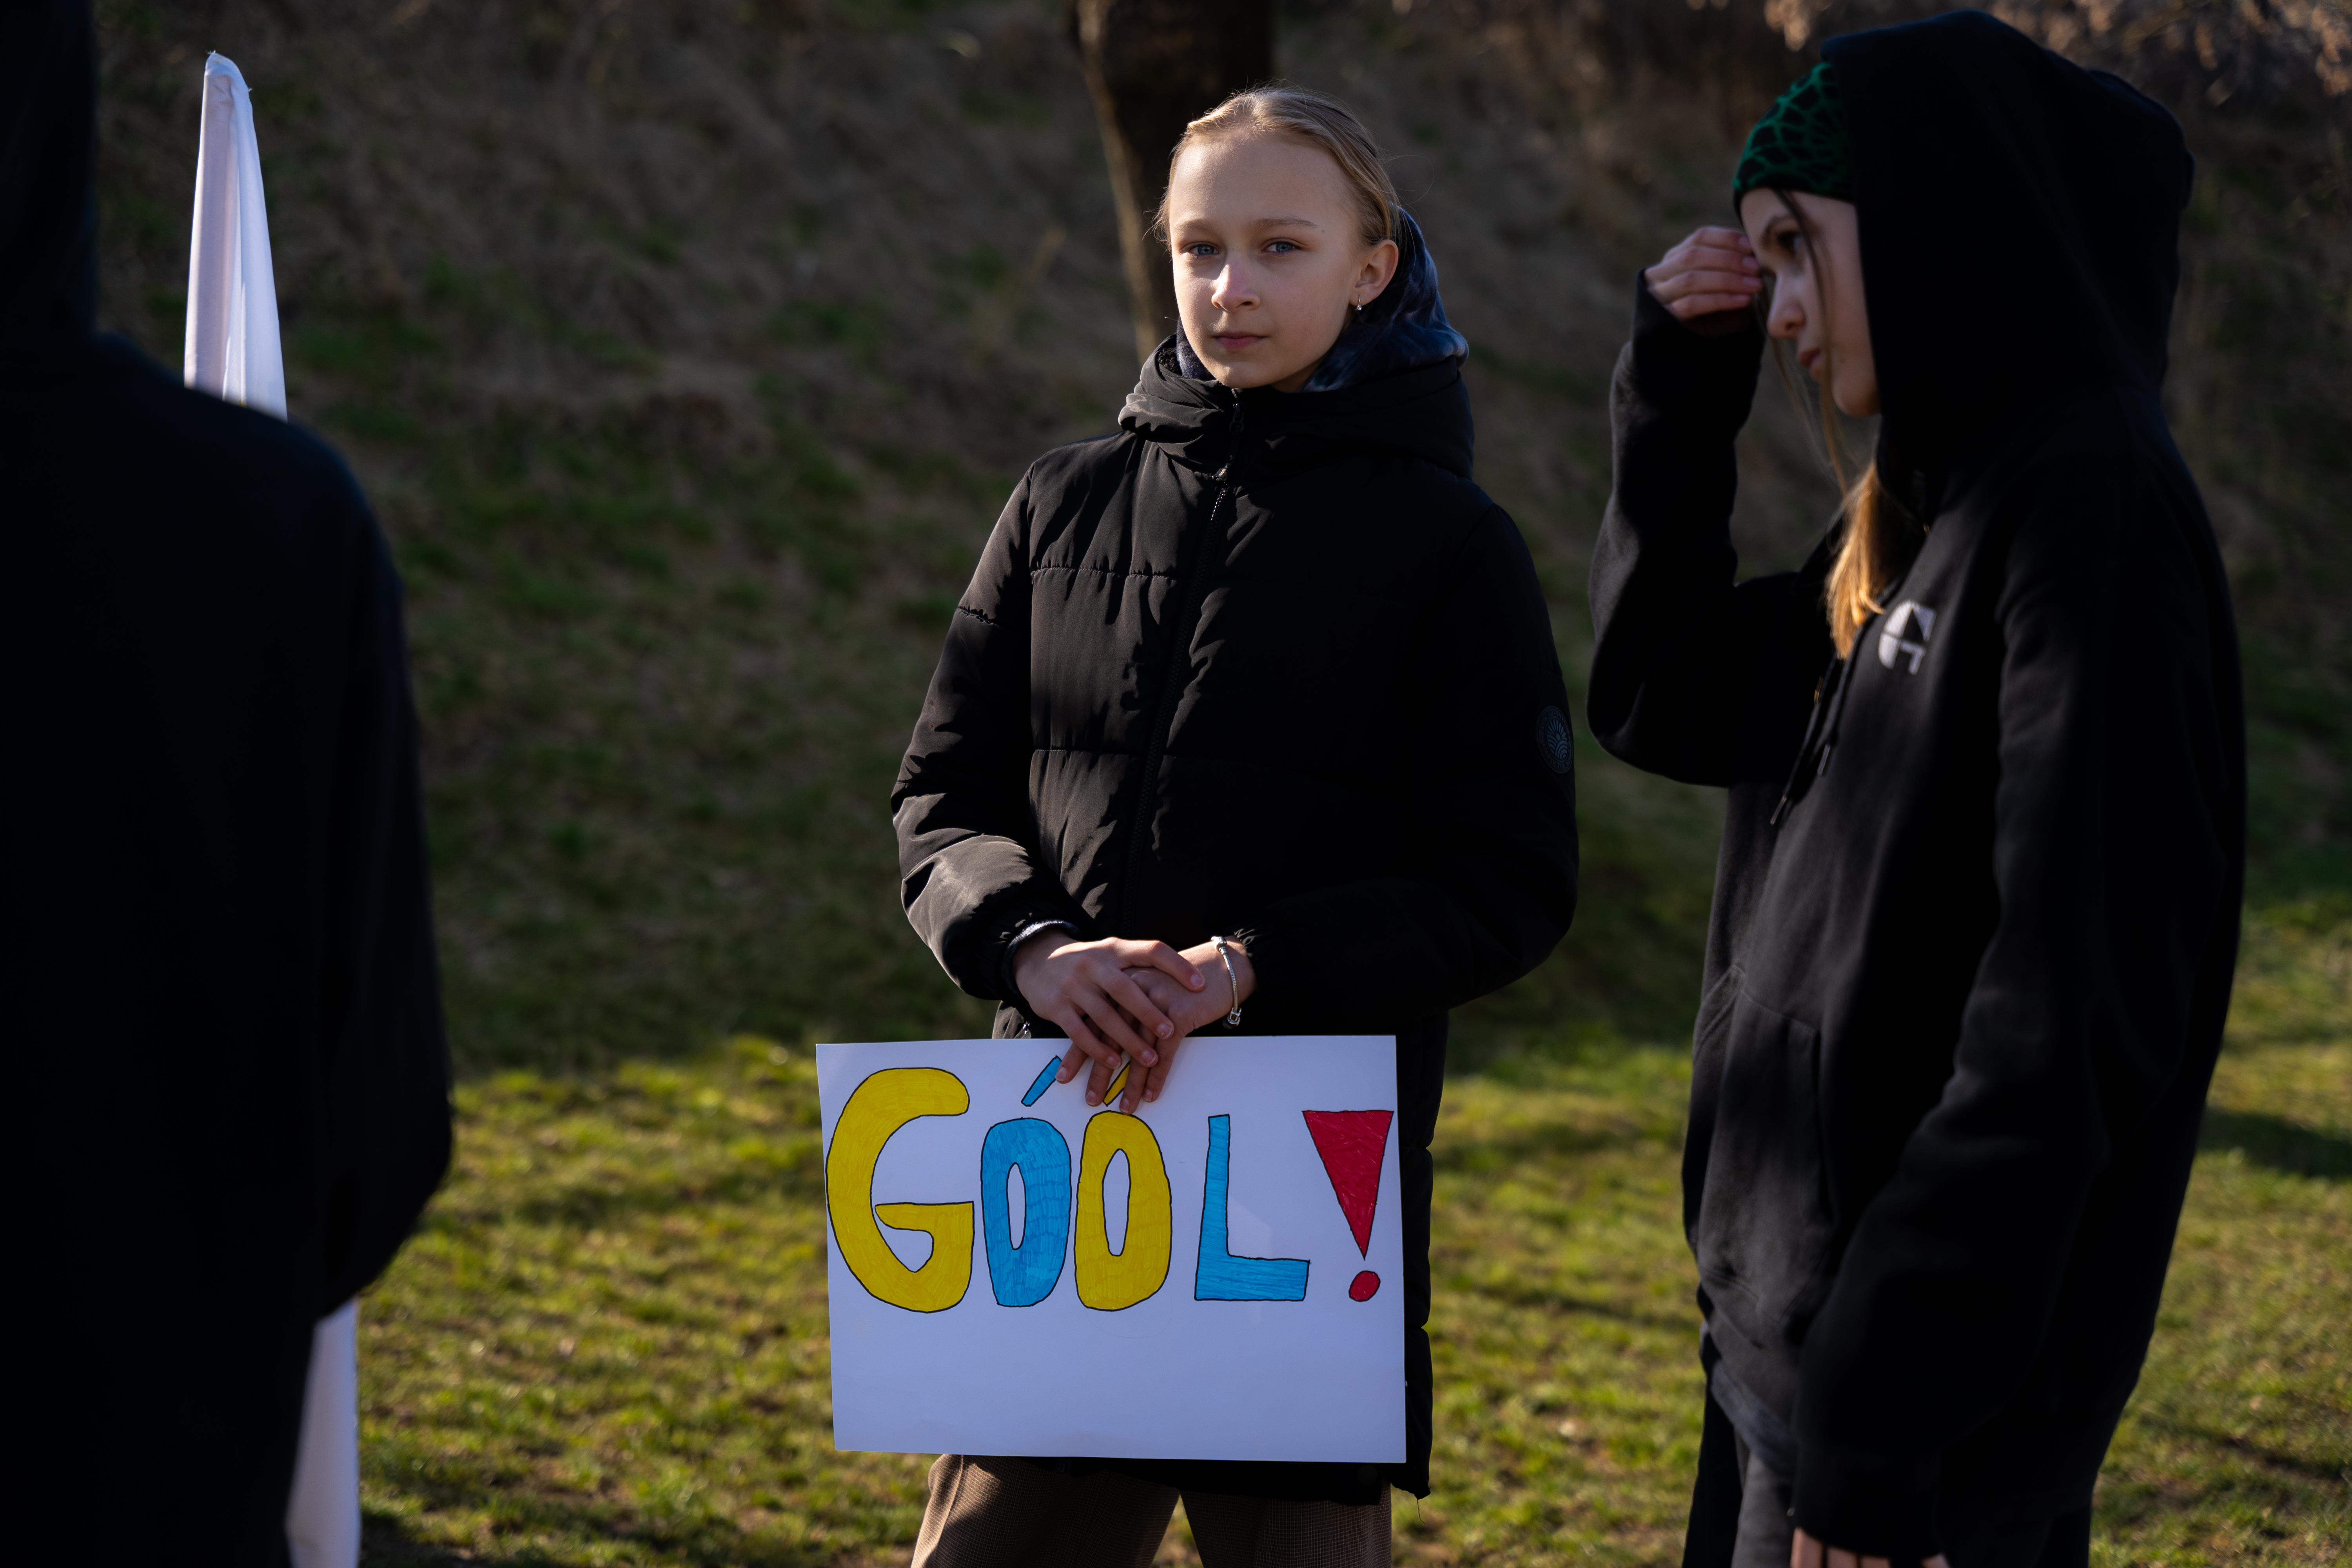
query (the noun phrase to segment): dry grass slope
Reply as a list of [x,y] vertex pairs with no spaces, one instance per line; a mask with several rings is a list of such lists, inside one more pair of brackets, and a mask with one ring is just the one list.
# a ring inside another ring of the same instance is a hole
[[[588,1063],[691,1049],[741,1027],[773,1035],[961,1033],[979,1014],[938,981],[897,920],[883,801],[944,619],[1010,478],[1042,447],[1105,432],[1132,374],[1110,206],[1090,111],[1049,0],[949,7],[910,0],[409,0],[401,5],[105,3],[105,273],[108,318],[168,356],[179,339],[188,143],[202,50],[225,45],[256,84],[288,326],[292,405],[352,452],[410,576],[450,1000],[463,1062]],[[1530,536],[1573,676],[1586,654],[1583,570],[1608,481],[1603,394],[1634,267],[1722,205],[1722,171],[1754,106],[1803,63],[1760,10],[1425,0],[1416,6],[1328,4],[1285,15],[1285,68],[1360,106],[1435,241],[1453,311],[1472,340],[1483,479]],[[2132,34],[2153,12],[2050,5],[2020,16],[2103,63],[2145,66],[2180,104],[2206,171],[2192,215],[2172,398],[2236,567],[2254,674],[2258,890],[2266,901],[2352,887],[2352,654],[2346,640],[2352,220],[2340,100],[2304,89],[2242,21],[2213,47],[2222,73],[2271,70],[2215,109],[2189,29]],[[1578,930],[1543,972],[1463,1021],[1471,1059],[1575,1036],[1664,1038],[1684,1027],[1711,857],[1712,803],[1618,767],[1584,750],[1589,893]],[[1801,556],[1828,504],[1799,423],[1767,388],[1744,451],[1739,536],[1751,566]],[[1808,26],[1896,14],[1857,3]]]

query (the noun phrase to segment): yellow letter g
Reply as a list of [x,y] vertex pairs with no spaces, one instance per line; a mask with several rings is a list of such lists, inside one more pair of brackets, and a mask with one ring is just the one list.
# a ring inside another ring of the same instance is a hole
[[[958,1304],[968,1289],[971,1270],[974,1227],[972,1203],[873,1205],[872,1191],[877,1164],[887,1142],[903,1125],[926,1115],[961,1115],[969,1109],[969,1094],[960,1080],[941,1068],[892,1068],[874,1073],[858,1085],[838,1116],[825,1165],[831,1226],[844,1262],[860,1284],[881,1301],[916,1311],[940,1311]],[[927,1231],[932,1238],[931,1254],[919,1269],[908,1268],[891,1249],[876,1220],[895,1229]]]

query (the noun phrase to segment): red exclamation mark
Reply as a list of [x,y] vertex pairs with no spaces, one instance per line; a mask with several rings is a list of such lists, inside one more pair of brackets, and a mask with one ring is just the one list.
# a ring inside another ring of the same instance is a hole
[[[1381,1170],[1392,1114],[1386,1110],[1337,1111],[1303,1111],[1309,1131],[1361,1255],[1367,1255],[1371,1226],[1377,1204]],[[1349,1286],[1349,1298],[1360,1302],[1370,1300],[1381,1285],[1379,1275],[1368,1269],[1357,1273]]]

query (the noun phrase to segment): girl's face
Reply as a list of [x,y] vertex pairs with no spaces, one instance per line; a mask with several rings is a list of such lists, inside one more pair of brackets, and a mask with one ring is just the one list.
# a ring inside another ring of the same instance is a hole
[[1860,418],[1880,412],[1880,397],[1870,337],[1858,243],[1857,208],[1850,202],[1802,193],[1780,194],[1760,188],[1748,193],[1740,205],[1741,217],[1761,268],[1771,277],[1772,294],[1768,326],[1772,337],[1794,342],[1800,363],[1817,383],[1828,374],[1832,399],[1842,412]]
[[1337,341],[1354,310],[1378,297],[1394,274],[1399,248],[1391,239],[1365,244],[1346,178],[1328,153],[1281,135],[1213,137],[1187,147],[1171,170],[1168,205],[1175,287],[1182,327],[1196,355],[1222,384],[1237,389],[1265,385],[1293,393],[1304,385]]

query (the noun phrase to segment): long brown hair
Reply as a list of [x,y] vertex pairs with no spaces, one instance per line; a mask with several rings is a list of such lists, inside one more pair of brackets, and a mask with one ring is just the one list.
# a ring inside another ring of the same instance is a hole
[[[1816,407],[1809,409],[1798,392],[1785,343],[1772,339],[1775,362],[1786,391],[1816,437],[1819,450],[1841,491],[1839,543],[1824,585],[1825,610],[1833,644],[1840,658],[1848,658],[1864,625],[1885,608],[1880,597],[1908,565],[1918,546],[1921,528],[1883,481],[1875,457],[1855,475],[1832,395],[1835,366],[1828,330],[1830,282],[1816,232],[1788,191],[1771,187],[1803,237],[1815,283],[1816,303],[1823,317],[1823,362]],[[1769,294],[1759,295],[1758,308],[1769,317]]]

